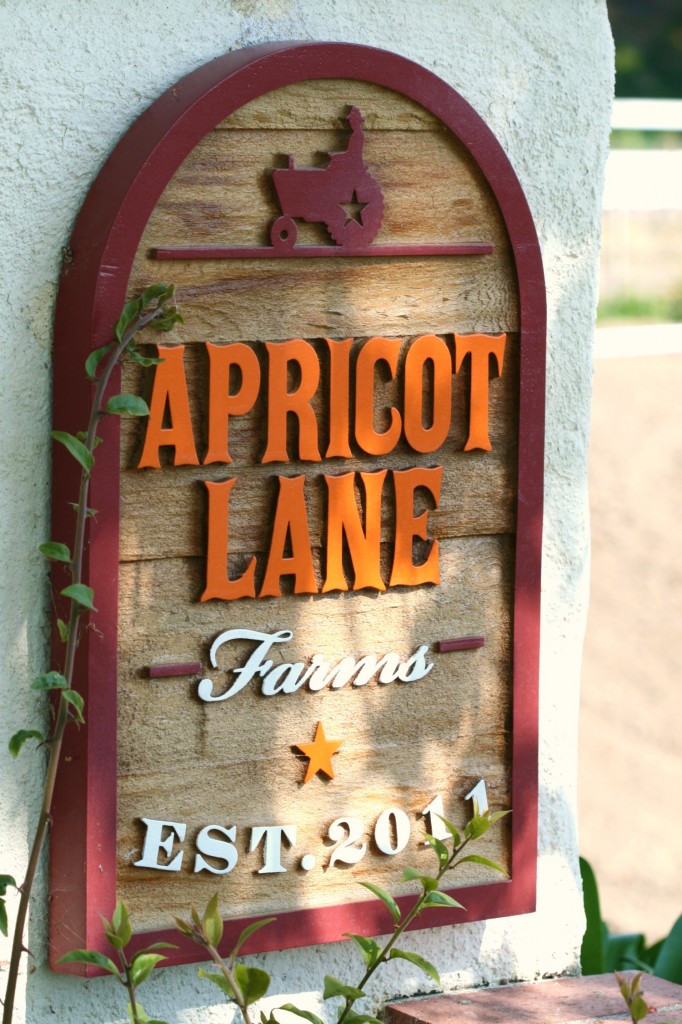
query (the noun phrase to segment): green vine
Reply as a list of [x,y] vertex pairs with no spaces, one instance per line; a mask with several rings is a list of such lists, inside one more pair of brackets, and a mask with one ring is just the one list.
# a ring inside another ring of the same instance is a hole
[[0,874],[0,930],[7,935],[7,917],[4,897],[9,886],[17,888],[20,896],[14,930],[3,1011],[2,1024],[12,1024],[19,967],[25,948],[23,938],[31,893],[41,854],[50,824],[52,803],[64,732],[69,722],[84,723],[84,700],[74,685],[74,667],[83,618],[96,610],[94,592],[82,579],[88,518],[94,513],[88,506],[90,479],[95,462],[95,450],[100,441],[96,434],[99,422],[106,415],[146,416],[150,413],[145,402],[133,394],[119,394],[104,400],[113,370],[126,359],[148,367],[160,360],[141,355],[136,346],[135,337],[148,326],[157,331],[170,331],[182,318],[172,301],[175,287],[158,284],[145,289],[140,296],[126,304],[114,329],[112,341],[91,353],[85,363],[85,373],[95,387],[87,429],[76,436],[56,429],[51,436],[65,448],[81,467],[73,547],[51,540],[40,546],[41,553],[49,560],[63,563],[70,569],[70,583],[59,592],[69,603],[68,621],[59,619],[57,625],[65,650],[63,671],[52,670],[35,678],[30,686],[37,691],[54,693],[56,697],[51,727],[47,736],[35,729],[20,729],[9,741],[10,754],[16,758],[27,741],[35,739],[49,751],[42,801],[27,868],[23,881],[18,885],[12,876]]

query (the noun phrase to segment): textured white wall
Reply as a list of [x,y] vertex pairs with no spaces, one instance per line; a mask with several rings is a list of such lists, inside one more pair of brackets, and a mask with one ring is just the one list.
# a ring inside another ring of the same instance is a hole
[[[26,751],[16,763],[7,755],[7,740],[19,727],[40,726],[42,711],[27,684],[47,666],[48,594],[46,569],[36,549],[48,535],[51,326],[61,247],[98,168],[134,118],[177,78],[227,50],[271,39],[332,39],[370,44],[396,51],[431,68],[463,94],[493,129],[516,169],[532,209],[543,250],[548,289],[549,337],[542,671],[538,912],[526,917],[413,933],[409,943],[439,965],[446,988],[504,979],[524,979],[575,970],[582,923],[576,868],[575,781],[578,679],[585,606],[589,545],[586,515],[586,461],[599,211],[613,81],[612,43],[603,0],[432,0],[426,5],[405,0],[159,0],[0,0],[0,93],[3,97],[0,133],[0,434],[3,440],[0,511],[0,871],[22,876],[41,789],[41,757]],[[112,979],[82,981],[52,974],[46,970],[46,885],[43,871],[37,888],[27,940],[36,958],[22,974],[17,1021],[86,1024],[124,1020],[124,1004]],[[318,987],[325,972],[356,979],[357,967],[347,943],[253,957],[274,974],[273,995],[287,994],[321,1012]],[[195,966],[162,971],[148,983],[145,1004],[160,1016],[185,1024],[229,1019],[211,985],[197,980]],[[428,979],[409,965],[391,965],[371,988],[376,1000],[428,990]],[[0,961],[8,960],[9,946],[2,943]]]

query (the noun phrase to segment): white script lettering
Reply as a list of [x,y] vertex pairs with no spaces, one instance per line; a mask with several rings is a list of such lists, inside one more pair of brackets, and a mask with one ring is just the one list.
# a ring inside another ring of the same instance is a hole
[[334,666],[330,666],[322,654],[314,654],[307,666],[302,662],[273,664],[273,660],[267,657],[274,645],[288,642],[294,637],[291,630],[282,630],[269,634],[249,629],[236,629],[223,632],[214,641],[210,650],[210,662],[213,668],[218,668],[217,653],[222,646],[232,641],[254,641],[256,646],[242,665],[229,669],[236,678],[225,692],[214,694],[214,680],[205,677],[198,683],[198,697],[205,702],[223,701],[242,691],[253,679],[262,678],[261,693],[265,696],[294,693],[306,684],[310,691],[316,692],[328,686],[335,691],[350,682],[355,687],[363,687],[376,675],[380,684],[387,684],[397,680],[404,682],[414,682],[423,678],[432,670],[434,664],[426,659],[428,645],[421,645],[405,662],[395,651],[382,656],[367,655],[357,660],[347,656]]

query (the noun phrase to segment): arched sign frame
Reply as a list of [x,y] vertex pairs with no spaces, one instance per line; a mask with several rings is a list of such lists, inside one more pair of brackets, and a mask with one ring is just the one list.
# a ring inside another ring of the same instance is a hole
[[[518,284],[521,360],[513,650],[511,880],[466,887],[466,911],[427,910],[415,926],[420,928],[529,912],[535,908],[537,841],[537,716],[544,433],[545,333],[546,321],[543,269],[538,241],[528,204],[508,158],[484,121],[452,87],[424,68],[400,56],[365,46],[341,43],[293,42],[259,45],[220,57],[186,76],[154,102],[129,129],[102,168],[85,201],[75,225],[61,279],[55,319],[54,423],[60,430],[78,431],[86,420],[91,393],[79,370],[90,351],[106,343],[124,302],[132,263],[143,231],[156,202],[182,161],[215,125],[252,100],[280,87],[316,79],[354,79],[386,87],[420,104],[447,126],[476,162],[494,194],[510,240]],[[84,579],[94,588],[98,610],[93,627],[86,629],[78,652],[75,679],[86,700],[86,727],[69,729],[59,773],[51,841],[51,964],[74,946],[106,950],[99,914],[111,915],[116,899],[116,745],[119,474],[119,422],[115,416],[102,420],[102,440],[91,484],[91,504],[99,512],[91,521]],[[385,909],[376,901],[282,913],[276,931],[263,929],[246,945],[247,953],[299,945],[334,941],[349,931],[375,935],[386,931]],[[53,494],[54,537],[67,537],[70,526],[68,503],[76,489],[77,469],[67,456],[55,452]],[[172,929],[137,936],[138,946],[164,938],[179,947],[168,951],[168,964],[198,960],[198,948]],[[247,920],[226,925],[223,945],[227,951]]]

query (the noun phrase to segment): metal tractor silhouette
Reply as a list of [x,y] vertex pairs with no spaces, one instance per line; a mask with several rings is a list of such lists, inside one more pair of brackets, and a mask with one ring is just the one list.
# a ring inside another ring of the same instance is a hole
[[364,134],[361,126],[365,122],[358,108],[353,106],[346,118],[351,132],[346,151],[329,153],[329,164],[323,168],[295,168],[293,155],[288,157],[288,168],[274,170],[272,177],[282,213],[273,223],[270,230],[270,239],[274,248],[285,253],[293,248],[297,235],[297,228],[293,218],[324,223],[334,242],[343,247],[362,247],[372,242],[381,227],[384,206],[382,189],[363,161]]

